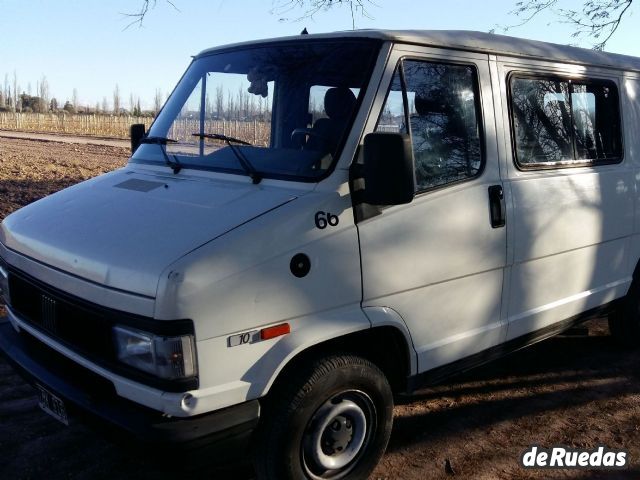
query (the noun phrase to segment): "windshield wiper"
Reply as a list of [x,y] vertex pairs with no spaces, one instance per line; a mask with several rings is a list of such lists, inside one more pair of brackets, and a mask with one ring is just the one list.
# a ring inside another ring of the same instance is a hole
[[260,183],[263,177],[248,160],[241,150],[236,147],[234,143],[251,146],[251,144],[245,141],[232,137],[221,134],[198,133],[194,133],[191,135],[201,138],[205,138],[225,141],[238,160],[242,167],[252,180],[253,184],[257,184]]
[[173,159],[172,161],[166,151],[166,147],[167,143],[177,143],[177,140],[172,139],[168,138],[155,136],[141,138],[140,144],[153,144],[158,145],[161,147],[160,149],[163,154],[166,164],[172,169],[174,174],[178,174],[181,170],[182,166],[176,156],[172,154]]
[[227,135],[215,133],[216,134],[208,133],[193,133],[192,136],[196,136],[202,138],[206,138],[213,139],[222,140],[228,143],[230,142],[244,145],[251,146],[252,144],[237,138],[228,136]]

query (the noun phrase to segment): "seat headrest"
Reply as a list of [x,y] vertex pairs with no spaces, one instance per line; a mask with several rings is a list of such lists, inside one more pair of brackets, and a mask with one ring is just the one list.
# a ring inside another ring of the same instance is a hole
[[325,112],[330,119],[343,119],[348,117],[352,112],[356,103],[356,98],[353,92],[349,88],[343,87],[335,87],[328,90],[325,95],[324,104]]
[[447,113],[450,109],[444,101],[440,98],[434,98],[431,96],[425,96],[417,94],[414,101],[414,107],[417,114],[427,116],[425,115],[440,114]]

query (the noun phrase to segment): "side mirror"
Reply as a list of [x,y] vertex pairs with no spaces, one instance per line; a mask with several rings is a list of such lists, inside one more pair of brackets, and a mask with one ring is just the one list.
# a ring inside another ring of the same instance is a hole
[[416,185],[413,154],[410,137],[406,134],[382,132],[367,134],[364,140],[363,164],[364,192],[364,202],[374,205],[397,205],[409,203],[414,199]]
[[145,124],[133,124],[130,128],[131,151],[132,155],[136,151],[145,135]]

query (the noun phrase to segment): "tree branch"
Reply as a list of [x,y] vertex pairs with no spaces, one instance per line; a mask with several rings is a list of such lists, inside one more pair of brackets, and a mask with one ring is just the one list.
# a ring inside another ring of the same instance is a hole
[[544,12],[549,12],[559,18],[558,22],[572,25],[574,30],[571,35],[575,38],[590,38],[597,41],[591,45],[595,50],[603,50],[608,42],[616,32],[625,17],[629,16],[633,0],[583,0],[582,8],[578,10],[556,8],[562,0],[522,0],[517,3],[515,9],[509,13],[522,19],[518,24],[500,27],[506,32],[512,29],[525,25]]
[[[327,11],[335,7],[344,6],[349,8],[352,24],[352,29],[356,30],[356,17],[361,16],[367,18],[372,18],[367,9],[369,5],[377,6],[373,0],[274,0],[274,6],[272,13],[279,15],[283,15],[296,10],[302,10],[302,15],[292,20],[295,21],[301,21],[305,19],[311,19],[320,12]],[[288,21],[288,18],[281,18],[280,21]]]
[[[125,26],[124,30],[125,30],[132,26],[137,24],[139,28],[141,27],[145,18],[151,9],[155,8],[157,4],[157,0],[143,0],[139,10],[133,13],[120,13],[124,16],[133,19],[130,23]],[[163,0],[172,7],[178,12],[181,12],[171,0]]]

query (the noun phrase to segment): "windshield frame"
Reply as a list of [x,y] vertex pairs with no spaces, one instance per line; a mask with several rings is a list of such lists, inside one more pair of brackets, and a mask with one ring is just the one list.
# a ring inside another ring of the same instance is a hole
[[[353,131],[356,120],[368,91],[372,83],[372,77],[376,69],[384,42],[383,40],[369,37],[342,37],[330,38],[293,39],[250,43],[233,46],[224,46],[203,52],[193,57],[155,118],[146,134],[152,131],[154,126],[171,100],[174,96],[195,62],[205,58],[229,53],[266,48],[288,47],[315,44],[337,44],[344,43],[369,45],[371,49],[371,57],[367,72],[363,72],[363,82],[352,113],[329,166],[325,171],[318,175],[306,176],[299,174],[285,174],[270,172],[259,172],[264,179],[271,179],[307,183],[317,183],[327,178],[333,173],[343,154],[345,146]],[[243,176],[248,177],[247,173],[240,165],[234,169],[213,165],[199,165],[182,162],[182,170],[194,170]],[[157,161],[136,158],[136,152],[134,152],[129,159],[130,164],[165,165]]]

